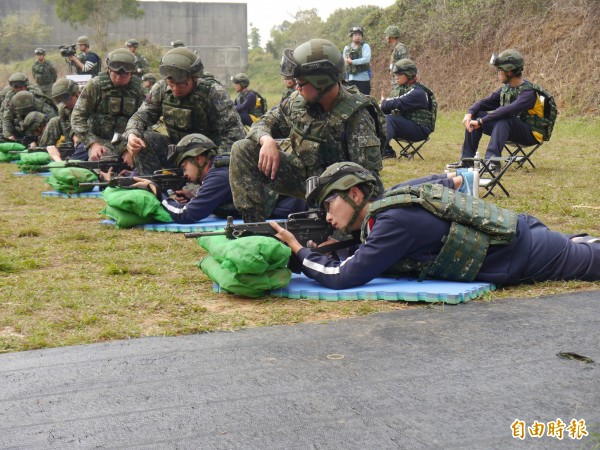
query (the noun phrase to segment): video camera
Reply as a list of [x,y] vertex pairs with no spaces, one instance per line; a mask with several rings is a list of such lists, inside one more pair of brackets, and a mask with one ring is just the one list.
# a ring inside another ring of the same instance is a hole
[[72,44],[70,45],[63,45],[59,47],[60,53],[61,56],[65,58],[76,55],[76,44]]

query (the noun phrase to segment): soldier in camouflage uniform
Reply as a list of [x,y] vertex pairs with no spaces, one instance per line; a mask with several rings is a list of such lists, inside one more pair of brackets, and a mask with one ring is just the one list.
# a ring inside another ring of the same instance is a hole
[[53,63],[45,59],[46,51],[42,48],[37,48],[34,53],[37,58],[32,67],[32,73],[35,80],[40,89],[46,96],[51,97],[52,85],[57,79],[57,74],[56,69]]
[[145,73],[141,78],[142,80],[143,86],[146,92],[146,94],[149,93],[153,85],[157,82],[157,78],[155,74],[151,73]]
[[12,89],[9,84],[9,86],[4,87],[0,92],[0,140],[2,139],[3,135],[2,131],[3,127],[2,125],[3,107],[3,103],[5,98],[8,93],[12,91]]
[[412,276],[460,281],[482,281],[502,285],[555,280],[575,280],[600,281],[600,239],[585,235],[567,235],[551,231],[535,217],[514,212],[476,198],[456,192],[440,184],[427,184],[390,188],[381,200],[375,198],[376,180],[369,171],[354,163],[336,163],[327,168],[322,174],[307,181],[306,196],[308,203],[327,210],[326,220],[336,229],[360,231],[362,244],[355,249],[352,257],[341,262],[302,246],[291,233],[276,224],[271,225],[278,232],[276,237],[287,244],[298,258],[302,273],[330,289],[344,289],[365,284],[376,277],[385,276],[391,277]]
[[115,133],[123,134],[128,121],[142,103],[144,96],[143,88],[140,78],[132,76],[135,69],[135,59],[133,54],[123,47],[111,52],[107,59],[107,71],[88,81],[76,102],[71,117],[72,129],[79,141],[85,145],[88,150],[90,160],[96,160],[105,155],[114,155],[123,153],[125,149],[123,144],[112,145],[111,141]]
[[395,26],[389,26],[385,29],[384,34],[385,40],[393,49],[390,59],[389,68],[390,72],[392,72],[396,62],[402,59],[410,59],[409,55],[405,45],[399,41],[400,35],[400,31],[399,27]]
[[[300,45],[294,50],[288,49],[284,50],[280,74],[296,78],[298,91],[254,123],[246,139],[238,142],[233,146],[230,177],[235,205],[246,222],[263,221],[270,211],[265,192],[271,189],[278,193],[298,198],[304,198],[304,185],[307,178],[319,174],[330,164],[339,161],[355,161],[367,167],[378,181],[379,190],[383,192],[383,185],[379,177],[379,171],[382,167],[380,148],[385,134],[385,118],[373,98],[360,94],[353,86],[349,89],[341,85],[344,69],[344,59],[341,53],[331,42],[321,39],[314,39]],[[288,153],[280,151],[273,137],[273,130],[290,137],[292,150]]]
[[22,139],[27,134],[23,124],[24,120],[28,113],[35,111],[39,112],[45,115],[49,118],[56,116],[56,111],[52,108],[42,99],[38,98],[31,92],[25,90],[15,93],[10,99],[5,99],[5,105],[2,118],[3,126],[3,133],[5,138],[11,140]]
[[285,88],[282,93],[281,102],[288,98],[290,95],[296,91],[296,82],[294,78],[292,77],[284,77],[283,79],[285,87]]
[[52,97],[58,108],[58,115],[50,119],[39,142],[40,146],[57,145],[62,138],[67,141],[73,141],[73,134],[71,124],[71,114],[80,93],[79,85],[75,82],[66,78],[62,78],[54,83],[52,90]]
[[[147,174],[167,166],[167,145],[178,143],[184,136],[193,133],[202,133],[218,146],[220,153],[229,152],[233,143],[244,136],[243,126],[228,94],[214,78],[203,78],[203,65],[199,57],[190,50],[183,47],[169,50],[162,58],[159,69],[161,78],[147,96],[143,104],[128,122],[125,134],[127,141],[128,161],[133,159],[141,174]],[[149,130],[151,126],[157,123],[162,115],[167,130],[168,136]]]
[[129,51],[134,55],[136,59],[135,64],[137,69],[134,71],[134,75],[141,77],[150,70],[150,66],[148,60],[142,55],[136,52],[140,43],[134,39],[128,39],[125,44]]
[[10,90],[5,95],[3,102],[5,106],[9,103],[12,96],[21,91],[30,91],[38,99],[43,101],[56,111],[57,109],[52,99],[44,94],[38,86],[31,85],[26,75],[19,72],[17,72],[10,75],[8,80],[9,82]]

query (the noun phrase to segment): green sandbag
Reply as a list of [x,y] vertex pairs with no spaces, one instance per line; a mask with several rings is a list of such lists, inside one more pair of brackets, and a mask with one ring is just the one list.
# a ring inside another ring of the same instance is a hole
[[20,160],[16,162],[22,172],[27,173],[36,173],[42,171],[41,167],[49,164],[52,160],[49,154],[45,152],[36,152],[32,153],[24,153],[20,155]]
[[225,268],[235,273],[252,274],[261,274],[266,271],[278,268],[286,267],[291,255],[291,249],[287,246],[279,241],[270,237],[264,236],[253,236],[236,239],[228,239],[224,236],[210,236],[197,239],[201,246]]
[[117,228],[130,228],[139,225],[156,222],[152,217],[141,217],[132,212],[108,205],[100,212],[116,222]]
[[0,143],[0,153],[7,153],[11,151],[21,151],[26,149],[26,146],[16,142],[6,142],[4,143]]
[[55,191],[68,194],[86,192],[93,190],[94,186],[80,187],[78,183],[91,183],[99,181],[97,175],[92,171],[86,169],[74,167],[61,167],[57,164],[52,164],[58,167],[49,169],[52,175],[45,180]]
[[[234,294],[255,298],[263,296],[273,289],[278,289],[287,285],[291,278],[291,271],[286,268],[279,268],[267,271],[261,274],[248,274],[236,273],[222,267],[221,263],[211,256],[206,256],[199,264],[200,268],[215,282],[223,289]],[[248,239],[252,239],[252,237],[248,237],[231,241],[236,242]],[[272,240],[276,242],[274,239],[267,238]]]
[[[140,223],[166,222],[171,222],[173,221],[170,215],[162,206],[156,197],[148,191],[141,189],[131,189],[116,187],[108,187],[103,191],[102,196],[108,206],[113,207],[109,212],[112,214],[118,214],[123,211],[134,215],[145,221]],[[127,228],[132,221],[128,213],[117,218],[110,217],[117,222],[117,226],[121,228]],[[101,212],[106,214],[106,209]]]
[[19,154],[13,154],[6,152],[0,152],[0,162],[9,162],[17,160],[21,159]]

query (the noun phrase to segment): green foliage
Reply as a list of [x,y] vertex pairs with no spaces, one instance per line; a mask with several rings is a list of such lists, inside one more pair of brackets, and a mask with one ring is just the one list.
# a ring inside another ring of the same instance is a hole
[[353,26],[363,26],[365,29],[364,40],[373,46],[372,41],[380,40],[380,36],[376,35],[371,31],[371,27],[366,27],[366,24],[372,22],[372,17],[378,16],[383,10],[382,8],[373,6],[361,6],[354,8],[345,8],[335,10],[327,20],[324,27],[321,37],[334,43],[340,50],[350,42],[349,31]]
[[260,37],[259,29],[256,27],[251,23],[250,24],[250,32],[248,38],[249,44],[249,48],[252,50],[260,47],[261,35]]
[[[15,58],[22,53],[22,47],[47,39],[50,35],[52,28],[46,24],[38,12],[28,16],[16,15],[9,15],[0,19],[0,30],[3,30],[0,34],[0,63],[7,63]],[[18,42],[18,46],[14,45]]]
[[267,44],[267,51],[272,54],[274,58],[279,59],[282,53],[285,48],[294,48],[300,44],[314,38],[322,37],[323,31],[324,23],[319,16],[316,9],[311,9],[307,10],[300,10],[295,14],[293,22],[285,21],[280,25],[275,27],[271,30],[271,39]]
[[106,43],[108,24],[121,17],[136,18],[141,18],[144,14],[143,8],[141,9],[137,0],[45,0],[47,3],[56,5],[56,14],[59,19],[72,25],[77,25],[79,24],[91,26],[95,31],[95,37],[102,51],[106,51]]

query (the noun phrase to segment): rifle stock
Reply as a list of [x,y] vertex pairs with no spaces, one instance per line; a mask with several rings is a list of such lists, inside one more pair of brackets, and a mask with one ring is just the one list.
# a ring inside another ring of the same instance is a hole
[[59,168],[81,168],[93,171],[107,172],[112,168],[114,172],[118,173],[124,170],[130,170],[130,167],[119,157],[106,157],[96,161],[67,161],[62,165],[49,165],[40,167],[43,170],[47,170]]
[[[181,190],[187,183],[187,179],[184,177],[181,169],[162,169],[164,170],[157,171],[152,175],[144,175],[136,176],[137,178],[149,180],[158,185],[160,191],[168,194],[171,191]],[[103,182],[79,183],[80,187],[100,186],[101,188],[106,187],[129,187],[137,182],[131,177],[119,177],[118,176],[110,179],[109,181]]]
[[[76,150],[75,146],[71,143],[63,143],[65,144],[60,144],[57,148],[59,152],[62,160],[67,159],[72,157]],[[23,150],[13,151],[8,152],[14,154],[36,153],[40,152],[44,152],[48,153],[47,147],[31,147]]]

